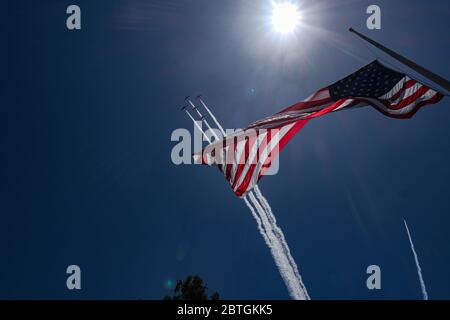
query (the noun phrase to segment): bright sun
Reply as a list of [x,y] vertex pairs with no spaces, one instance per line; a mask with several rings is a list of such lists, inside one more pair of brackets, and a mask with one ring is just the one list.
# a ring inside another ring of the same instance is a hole
[[296,5],[290,2],[282,2],[280,3],[274,3],[272,9],[272,23],[274,30],[278,32],[283,34],[292,33],[298,25],[300,21],[300,14]]

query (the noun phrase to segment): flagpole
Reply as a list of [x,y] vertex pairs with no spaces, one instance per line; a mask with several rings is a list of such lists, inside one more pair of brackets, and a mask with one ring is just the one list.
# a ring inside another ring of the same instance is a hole
[[450,93],[450,82],[442,77],[419,65],[403,56],[392,50],[386,47],[366,36],[360,33],[352,28],[349,28],[349,31],[361,38],[400,62],[414,70],[426,78],[446,89]]

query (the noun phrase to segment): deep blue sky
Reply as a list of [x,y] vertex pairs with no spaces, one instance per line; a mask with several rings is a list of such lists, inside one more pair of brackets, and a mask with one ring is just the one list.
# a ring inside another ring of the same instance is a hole
[[[226,128],[241,127],[302,99],[318,89],[337,80],[374,59],[373,54],[346,30],[350,25],[450,79],[450,3],[446,0],[413,1],[409,0],[375,1],[382,9],[382,31],[370,31],[365,27],[366,9],[373,1],[298,0],[305,13],[305,27],[294,37],[278,39],[266,25],[271,11],[269,1],[210,0],[150,1],[21,1],[2,4],[2,74],[0,120],[0,298],[93,298],[158,299],[168,292],[163,284],[196,273],[227,299],[289,299],[285,286],[246,206],[233,195],[224,178],[214,168],[173,165],[170,158],[172,130],[185,127],[192,131],[192,125],[179,110],[185,96],[202,93]],[[430,298],[450,298],[450,186],[449,99],[444,99],[440,104],[423,108],[413,119],[405,121],[387,118],[370,108],[332,114],[310,122],[283,150],[279,175],[262,179],[260,187],[272,205],[312,299],[421,299],[415,266],[401,218],[407,218],[418,252]],[[66,7],[74,2],[82,9],[82,31],[68,31],[65,26]],[[365,270],[369,264],[378,264],[382,271],[382,291],[367,291]],[[82,268],[82,291],[67,291],[65,268],[72,263]]]

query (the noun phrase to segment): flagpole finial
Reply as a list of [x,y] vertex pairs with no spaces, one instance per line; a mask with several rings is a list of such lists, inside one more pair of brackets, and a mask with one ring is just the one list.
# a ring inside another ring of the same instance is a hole
[[350,32],[354,32],[355,30],[351,27],[347,30]]

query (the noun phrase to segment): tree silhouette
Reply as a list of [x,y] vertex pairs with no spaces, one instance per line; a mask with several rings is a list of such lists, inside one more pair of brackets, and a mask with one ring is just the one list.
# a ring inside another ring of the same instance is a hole
[[[207,293],[208,289],[206,285],[202,279],[197,275],[193,276],[189,275],[184,281],[178,280],[173,292],[172,296],[166,296],[162,299],[167,300],[208,300],[208,295]],[[219,293],[215,292],[210,296],[210,300],[219,300],[220,298]]]

